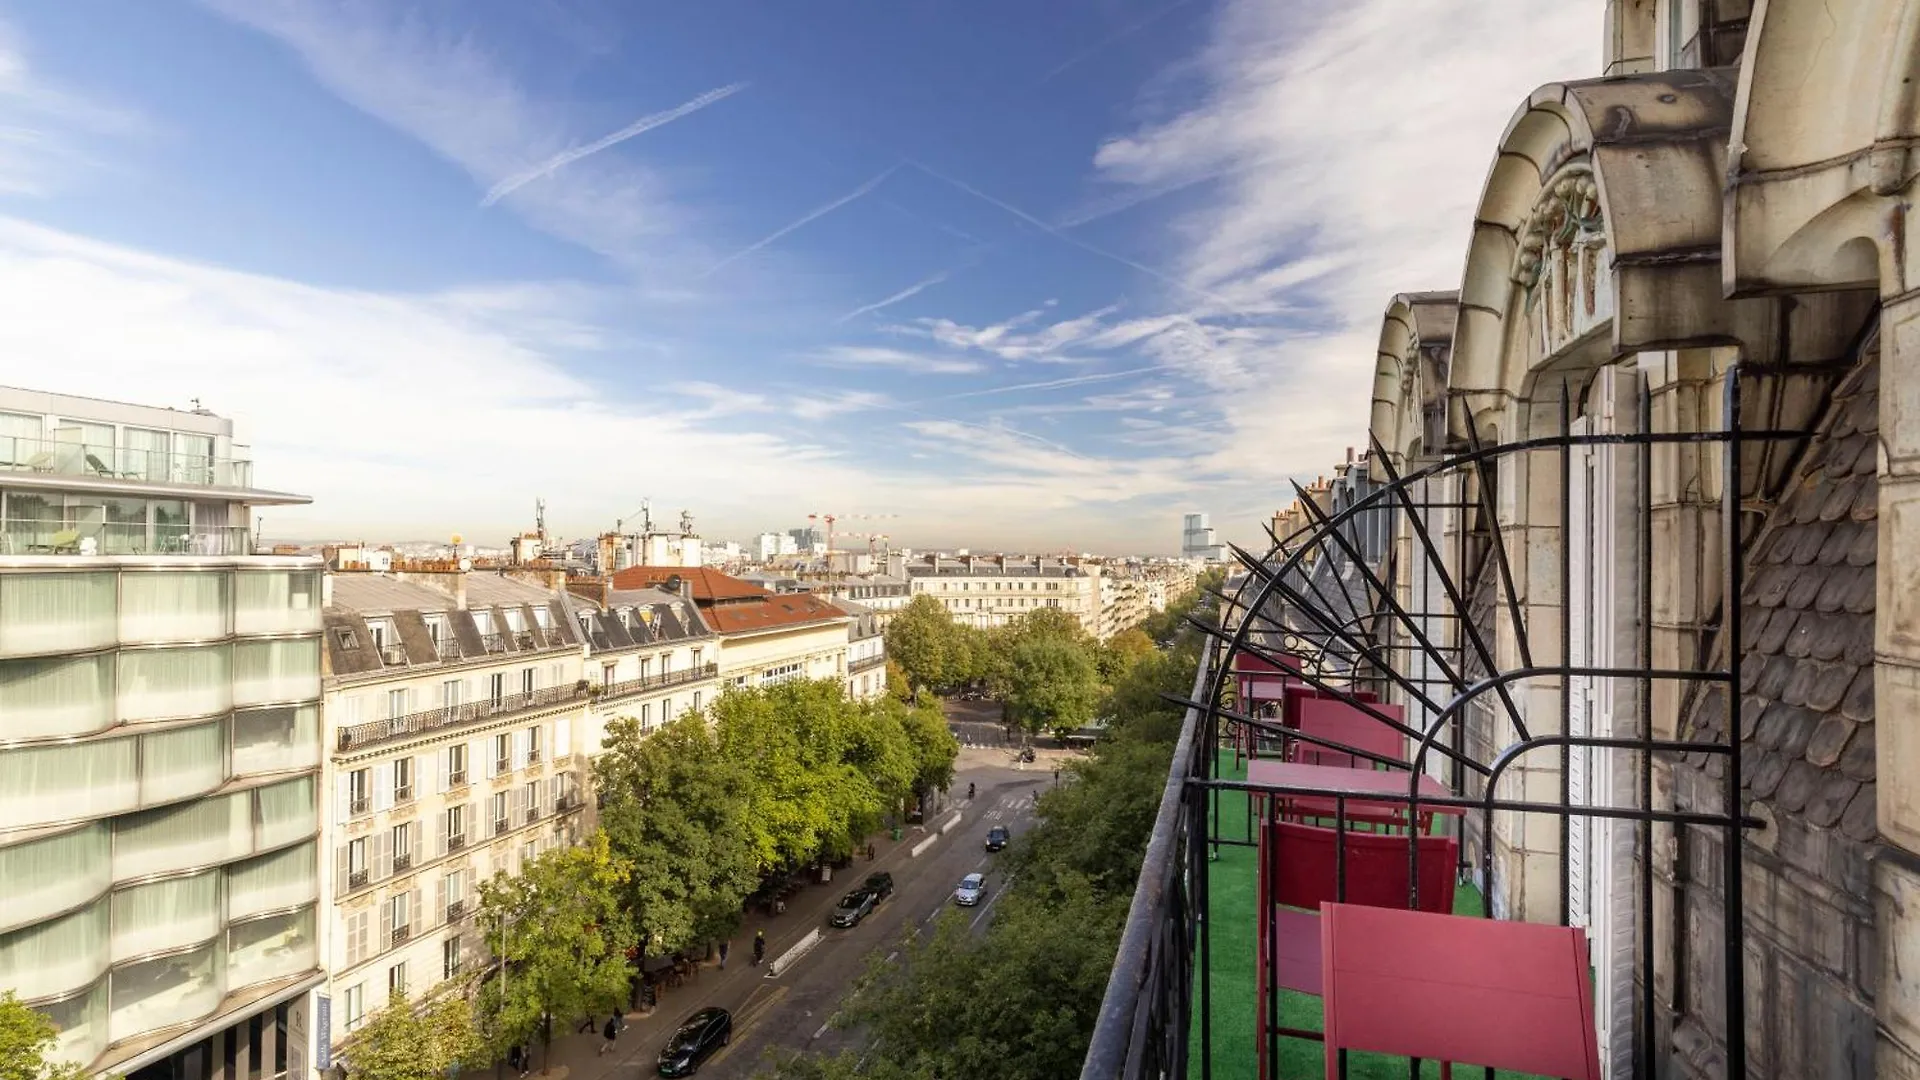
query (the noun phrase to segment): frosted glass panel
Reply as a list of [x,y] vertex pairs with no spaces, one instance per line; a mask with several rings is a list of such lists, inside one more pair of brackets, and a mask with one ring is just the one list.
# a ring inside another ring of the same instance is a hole
[[231,677],[229,647],[223,644],[183,648],[123,651],[119,656],[118,677],[119,716],[125,722],[215,715],[229,710],[231,703]]
[[217,722],[142,736],[140,779],[142,805],[151,806],[213,791],[223,784],[227,779],[225,726]]
[[115,1042],[206,1016],[216,1008],[223,994],[223,971],[216,965],[219,948],[214,944],[205,948],[132,965],[115,971],[111,978],[110,1036]]
[[112,895],[110,907],[112,924],[111,950],[114,963],[209,941],[217,937],[222,923],[219,896],[220,870],[188,877],[169,879],[117,891]]
[[265,849],[313,835],[319,825],[314,795],[314,782],[309,776],[299,779],[258,789],[254,794],[259,798],[259,848]]
[[319,728],[319,705],[276,707],[235,712],[233,724],[233,767],[235,775],[269,773],[316,767],[320,759]]
[[316,843],[311,842],[237,864],[229,868],[227,889],[229,918],[235,918],[290,907],[315,900],[318,893]]
[[318,638],[240,642],[234,648],[233,671],[235,704],[240,706],[313,700],[320,696],[320,651]]
[[252,853],[252,792],[240,792],[164,810],[142,812],[115,823],[113,864],[115,881],[226,863]]
[[297,913],[269,917],[233,926],[229,929],[228,970],[228,986],[235,988],[297,974],[318,966],[314,927],[315,911],[310,907]]
[[14,749],[0,753],[0,830],[108,815],[138,806],[135,741],[129,737],[81,743]]
[[96,823],[57,836],[0,848],[0,908],[0,930],[33,923],[59,912],[70,910],[90,899],[103,895],[111,882],[111,853],[109,828],[103,823]]
[[115,642],[116,575],[110,572],[72,572],[41,574],[9,574],[0,576],[0,655],[44,654],[102,647]]
[[60,1001],[36,1004],[35,1008],[48,1016],[60,1030],[51,1058],[81,1065],[88,1064],[107,1049],[107,981],[103,978],[89,990]]
[[0,716],[5,718],[5,737],[23,739],[83,735],[104,730],[114,724],[113,657],[105,653],[73,658],[0,661]]
[[226,637],[230,631],[229,577],[225,572],[174,572],[128,571],[122,575],[120,587],[120,641],[131,643],[179,641],[202,641]]
[[0,937],[0,986],[14,991],[22,1000],[50,996],[85,988],[107,969],[107,905],[102,901],[73,914]]
[[235,632],[241,634],[283,633],[317,631],[321,626],[319,596],[319,574],[314,571],[244,571],[236,574]]

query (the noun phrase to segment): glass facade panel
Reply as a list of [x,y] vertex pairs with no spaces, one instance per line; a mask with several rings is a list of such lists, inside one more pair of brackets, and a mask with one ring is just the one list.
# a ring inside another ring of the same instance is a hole
[[115,963],[208,942],[219,935],[222,922],[219,888],[222,872],[215,870],[188,877],[169,879],[116,891],[111,898],[111,955]]
[[224,723],[216,722],[141,736],[140,782],[141,804],[149,807],[213,791],[227,780],[227,759]]
[[231,866],[227,871],[227,902],[229,918],[236,918],[290,907],[315,900],[318,894],[316,842],[310,842]]
[[222,864],[244,857],[252,852],[252,792],[241,792],[162,810],[145,811],[114,822],[113,875],[119,881]]
[[0,938],[0,984],[26,1000],[63,994],[85,988],[106,971],[108,965],[107,906],[103,900],[61,918],[27,927]]
[[4,733],[8,739],[28,739],[82,735],[102,731],[114,725],[113,657],[105,652],[88,656],[0,661],[0,715],[5,721]]
[[128,643],[206,641],[228,636],[231,622],[230,576],[223,572],[174,572],[128,571],[120,577],[120,640]]
[[268,917],[232,926],[229,931],[228,964],[228,986],[236,988],[301,973],[318,966],[315,927],[315,908],[309,907],[295,913]]
[[224,972],[218,943],[193,951],[133,964],[115,971],[111,975],[109,1036],[115,1042],[206,1016],[216,1008],[223,994]]
[[320,697],[320,651],[318,638],[239,642],[234,647],[233,670],[233,703],[240,706],[312,700]]
[[257,789],[254,793],[259,799],[259,827],[258,848],[266,849],[313,835],[319,825],[314,793],[315,785],[311,776],[297,779]]
[[264,570],[260,571],[243,571],[235,575],[235,632],[242,634],[293,633],[320,630],[319,573],[312,571]]
[[121,471],[124,478],[163,482],[169,477],[170,433],[160,430],[125,427],[123,431],[123,448],[121,452]]
[[[116,575],[110,572],[67,572],[63,573],[10,573],[0,576],[0,655],[43,655],[105,647],[115,640]],[[16,494],[8,494],[9,521],[23,500]]]
[[60,835],[0,848],[0,908],[0,929],[19,927],[73,908],[105,893],[111,882],[111,853],[109,828],[103,823],[95,823]]
[[236,776],[269,773],[316,767],[320,760],[319,726],[319,705],[300,705],[236,711],[233,722],[233,771]]
[[122,651],[118,658],[118,714],[121,720],[131,722],[217,715],[231,708],[231,664],[229,646],[222,644],[170,649],[149,649]]
[[138,805],[137,755],[134,739],[123,738],[47,746],[19,748],[0,752],[0,831],[42,824],[105,816],[130,810]]
[[106,1026],[107,980],[103,978],[86,991],[56,1002],[37,1004],[36,1008],[47,1015],[60,1030],[51,1058],[85,1065],[107,1049]]

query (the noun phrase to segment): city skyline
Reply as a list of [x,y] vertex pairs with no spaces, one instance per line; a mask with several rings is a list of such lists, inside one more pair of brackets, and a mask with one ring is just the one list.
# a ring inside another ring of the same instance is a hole
[[[521,526],[536,492],[566,533],[599,528],[649,494],[662,504],[703,503],[712,528],[744,534],[768,511],[790,521],[820,509],[898,513],[916,538],[1007,548],[1157,549],[1184,503],[1205,502],[1226,539],[1256,545],[1289,477],[1308,478],[1362,439],[1369,334],[1390,274],[1443,279],[1456,271],[1467,234],[1434,237],[1430,221],[1456,218],[1374,190],[1369,215],[1333,214],[1324,169],[1385,179],[1410,152],[1422,160],[1423,187],[1456,211],[1469,205],[1485,164],[1472,150],[1508,118],[1514,88],[1590,62],[1592,11],[1544,14],[1517,0],[1465,15],[1481,33],[1454,33],[1453,12],[1421,13],[1407,36],[1358,33],[1390,4],[1301,16],[1247,0],[1212,5],[1127,3],[986,21],[928,8],[732,18],[724,9],[643,12],[554,1],[534,7],[245,4],[23,6],[0,12],[0,104],[23,133],[0,157],[0,349],[28,360],[10,383],[221,412],[308,507],[269,516],[269,534],[489,535]],[[1356,73],[1482,72],[1517,39],[1541,41],[1521,69],[1476,76],[1415,126],[1389,92],[1309,109]]]

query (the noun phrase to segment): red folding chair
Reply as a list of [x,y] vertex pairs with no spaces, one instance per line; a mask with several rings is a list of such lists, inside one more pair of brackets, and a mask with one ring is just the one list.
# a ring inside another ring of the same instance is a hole
[[[1404,734],[1379,719],[1339,702],[1311,702],[1302,712],[1298,728],[1301,733],[1397,761],[1405,761],[1406,753]],[[1377,762],[1306,741],[1296,741],[1294,760],[1307,764],[1369,769],[1378,767]],[[1388,705],[1371,706],[1390,715],[1398,714],[1399,707]]]
[[[1405,910],[1410,907],[1408,837],[1349,831],[1343,837],[1335,830],[1285,821],[1268,821],[1262,833],[1259,890],[1258,954],[1256,958],[1260,1076],[1267,1079],[1267,1041],[1271,1036],[1323,1040],[1321,1032],[1269,1023],[1269,995],[1283,989],[1322,996],[1323,970],[1319,905],[1332,902]],[[1417,836],[1418,910],[1445,913],[1453,910],[1459,842],[1452,836]],[[1338,888],[1342,846],[1346,885],[1343,898]]]

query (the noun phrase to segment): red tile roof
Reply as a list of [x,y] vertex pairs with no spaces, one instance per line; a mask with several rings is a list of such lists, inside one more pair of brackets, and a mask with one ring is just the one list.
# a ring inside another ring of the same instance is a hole
[[693,598],[703,609],[717,600],[769,597],[772,593],[755,585],[708,568],[635,566],[617,571],[611,579],[614,590],[627,590],[663,586],[668,579],[677,576],[691,587]]
[[709,626],[719,633],[739,633],[803,625],[833,620],[845,621],[850,617],[834,605],[807,594],[768,595],[761,599],[700,606],[700,613]]

